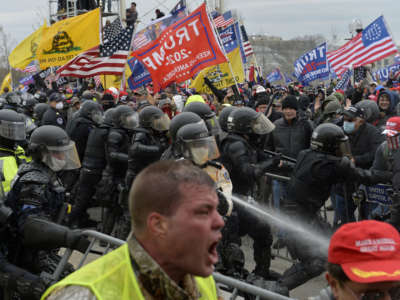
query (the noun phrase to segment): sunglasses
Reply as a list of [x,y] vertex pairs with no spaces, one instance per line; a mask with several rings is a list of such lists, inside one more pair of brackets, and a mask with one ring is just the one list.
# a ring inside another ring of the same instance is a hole
[[400,286],[397,286],[385,291],[369,291],[358,295],[349,287],[345,285],[345,286],[349,292],[350,291],[354,298],[354,299],[359,300],[380,300],[385,298],[388,293],[392,299],[399,299],[400,293]]

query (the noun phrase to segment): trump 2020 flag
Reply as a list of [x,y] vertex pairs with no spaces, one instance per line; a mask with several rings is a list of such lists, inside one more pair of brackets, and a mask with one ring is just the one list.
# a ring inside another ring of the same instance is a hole
[[327,64],[326,55],[326,43],[324,43],[310,51],[304,54],[295,61],[294,65],[295,75],[298,80],[304,84],[307,84],[312,81],[319,79],[324,78],[329,76],[329,68]]
[[375,62],[398,52],[397,48],[392,39],[387,28],[384,18],[380,16],[355,37],[337,50],[327,53],[327,58],[338,76],[340,76],[351,66],[354,68]]
[[203,69],[212,65],[219,64],[225,62],[226,58],[221,49],[214,34],[206,9],[205,3],[185,18],[174,24],[166,28],[160,36],[156,40],[142,48],[132,53],[148,70],[153,81],[154,93],[174,82],[181,82],[190,78]]
[[387,81],[389,78],[390,73],[393,75],[400,71],[400,63],[396,63],[384,68],[382,68],[372,73],[372,76],[374,81],[378,81],[378,80],[382,82],[385,81]]
[[281,80],[282,80],[282,75],[279,68],[276,69],[269,74],[268,74],[266,78],[270,83],[275,82]]

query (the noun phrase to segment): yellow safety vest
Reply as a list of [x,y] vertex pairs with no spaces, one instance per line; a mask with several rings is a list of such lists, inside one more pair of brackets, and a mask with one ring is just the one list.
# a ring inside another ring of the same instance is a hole
[[27,158],[24,151],[22,147],[18,146],[18,147],[15,151],[8,149],[4,148],[0,148],[0,151],[7,152],[11,155],[0,157],[3,162],[3,169],[4,181],[2,181],[2,184],[4,192],[5,193],[9,192],[11,188],[11,183],[18,171],[18,168],[20,164],[27,162],[31,160],[31,158]]
[[[85,266],[71,274],[59,282],[58,282],[45,291],[41,299],[44,300],[50,293],[56,289],[70,285],[77,285],[85,287],[91,290],[98,300],[114,300],[118,299],[129,300],[145,300],[133,271],[130,258],[128,246],[125,244],[120,247]],[[205,278],[195,277],[196,283],[201,295],[200,300],[217,300],[217,295],[215,283],[213,277],[211,276]]]

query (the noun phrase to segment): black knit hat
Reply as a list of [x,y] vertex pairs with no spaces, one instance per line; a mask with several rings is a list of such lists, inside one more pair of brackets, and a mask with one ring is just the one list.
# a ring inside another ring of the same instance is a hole
[[288,95],[282,102],[282,109],[288,108],[292,108],[293,109],[298,110],[298,102],[296,97],[292,95]]

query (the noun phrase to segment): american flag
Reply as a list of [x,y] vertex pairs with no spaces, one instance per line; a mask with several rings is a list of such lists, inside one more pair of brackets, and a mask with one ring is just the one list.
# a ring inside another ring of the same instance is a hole
[[134,36],[133,43],[133,50],[136,50],[141,48],[148,44],[148,43],[152,41],[151,39],[147,38],[147,37],[144,31],[142,31],[138,33]]
[[22,72],[29,73],[33,73],[38,71],[38,68],[35,61],[33,61],[27,65],[22,71]]
[[397,53],[397,49],[390,35],[385,23],[383,16],[381,16],[369,25],[360,33],[340,48],[334,51],[327,53],[327,58],[337,75],[341,75],[350,67],[357,67],[371,63],[391,55]]
[[129,52],[132,37],[134,28],[133,26],[129,26],[121,32],[115,39],[103,45],[97,46],[85,52],[80,54],[63,66],[58,69],[57,72],[60,76],[83,77],[90,77],[102,74],[111,75],[122,75],[125,69],[125,65]]
[[213,19],[214,23],[217,28],[221,27],[225,27],[234,24],[234,19],[233,19],[231,11],[228,11],[221,15],[220,15],[216,12],[213,13]]
[[243,46],[244,52],[246,57],[251,55],[254,54],[253,48],[252,47],[249,41],[247,33],[243,24],[242,26],[241,24],[240,28],[242,36]]
[[119,18],[116,18],[113,22],[108,25],[104,27],[104,34],[103,39],[104,43],[105,43],[114,39],[118,36],[118,35],[123,29],[121,22]]
[[101,82],[100,75],[96,75],[95,77],[94,75],[94,79],[96,88],[100,86]]

